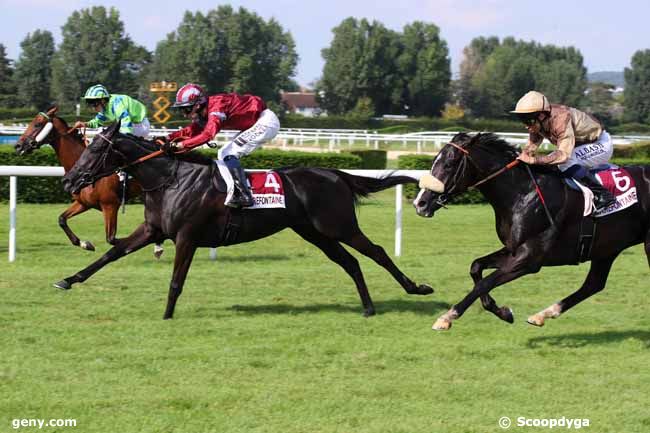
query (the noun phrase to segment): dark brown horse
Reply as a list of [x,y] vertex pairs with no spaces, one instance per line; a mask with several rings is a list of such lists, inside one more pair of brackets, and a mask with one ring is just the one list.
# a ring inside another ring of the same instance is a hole
[[[440,152],[433,163],[430,174],[421,181],[422,190],[414,202],[418,215],[430,217],[451,198],[466,191],[470,187],[486,179],[478,188],[494,209],[496,220],[496,230],[504,248],[473,261],[469,272],[475,285],[470,293],[435,322],[434,329],[443,330],[451,327],[452,321],[460,317],[475,300],[480,298],[484,308],[511,324],[514,318],[509,307],[499,307],[489,293],[494,288],[525,275],[538,272],[542,266],[552,266],[576,264],[580,261],[591,260],[591,267],[582,287],[571,295],[530,317],[527,322],[542,327],[546,318],[555,318],[590,296],[604,289],[613,262],[622,251],[631,246],[644,243],[650,265],[650,166],[631,166],[625,168],[635,182],[638,203],[618,212],[596,219],[596,234],[591,244],[591,253],[588,258],[580,253],[578,246],[583,220],[583,199],[581,194],[567,187],[557,171],[532,165],[530,174],[523,163],[509,170],[504,170],[518,155],[517,150],[493,134],[458,134]],[[484,269],[497,269],[484,278],[482,274]],[[541,196],[537,194],[533,177],[543,192]],[[547,204],[548,216],[543,206],[542,196]]]
[[[340,243],[346,244],[372,259],[387,270],[408,294],[426,295],[434,291],[427,285],[417,285],[399,270],[381,247],[371,242],[360,230],[355,213],[355,203],[358,196],[362,196],[400,184],[416,182],[411,177],[395,176],[379,179],[355,176],[334,169],[300,168],[277,170],[285,190],[286,208],[233,210],[224,205],[225,191],[216,184],[216,165],[207,157],[192,152],[179,157],[160,156],[125,168],[144,186],[145,222],[128,237],[116,240],[115,246],[93,264],[56,284],[58,288],[69,289],[73,283],[83,282],[105,265],[150,243],[170,239],[176,243],[176,255],[164,319],[172,318],[177,300],[180,295],[195,252],[198,247],[215,247],[248,242],[265,237],[289,227],[306,240],[319,248],[333,261],[341,266],[355,282],[366,317],[376,313],[358,262]],[[74,192],[96,181],[102,176],[154,152],[158,148],[150,143],[116,133],[120,125],[115,125],[98,135],[63,180],[66,191]]]
[[[82,136],[79,131],[70,129],[64,119],[57,116],[58,106],[53,106],[44,112],[38,113],[21,136],[15,146],[16,152],[21,155],[28,154],[39,148],[44,144],[50,144],[55,151],[57,157],[65,172],[69,172],[86,147]],[[109,244],[114,244],[117,227],[117,219],[118,211],[122,200],[123,186],[116,173],[103,178],[72,195],[74,201],[70,207],[58,217],[59,224],[73,245],[78,246],[86,250],[94,251],[96,247],[89,241],[81,241],[68,226],[67,220],[92,208],[101,211],[104,217],[106,239]],[[137,182],[131,181],[128,185],[125,198],[133,197],[141,194],[141,187]],[[161,246],[156,246],[153,254],[159,258],[163,251]]]

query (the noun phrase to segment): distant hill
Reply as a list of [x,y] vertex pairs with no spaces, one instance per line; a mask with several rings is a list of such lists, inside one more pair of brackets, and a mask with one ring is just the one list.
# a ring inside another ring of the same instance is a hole
[[588,73],[587,78],[589,82],[603,82],[614,85],[618,87],[624,87],[624,73],[621,71],[600,71],[598,72]]

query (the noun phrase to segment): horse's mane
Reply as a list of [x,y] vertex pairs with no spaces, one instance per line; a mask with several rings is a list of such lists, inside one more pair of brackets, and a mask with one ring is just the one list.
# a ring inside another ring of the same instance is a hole
[[[187,152],[180,154],[175,154],[174,157],[178,160],[194,164],[207,165],[213,165],[213,160],[209,157],[204,155],[199,152]],[[151,152],[159,150],[160,146],[155,141],[146,139],[130,134],[125,134],[119,133],[120,136],[134,142],[147,150]]]
[[[509,143],[504,139],[493,133],[478,133],[472,136],[464,133],[459,133],[451,141],[465,147],[476,147],[494,155],[504,156],[508,161],[515,159],[519,155],[520,151],[517,147]],[[542,173],[552,173],[557,174],[559,169],[555,166],[539,165],[531,165],[531,169],[535,172]]]
[[505,140],[493,133],[478,133],[472,136],[468,134],[459,134],[451,141],[455,141],[461,135],[460,139],[463,140],[464,145],[468,147],[474,147],[482,149],[489,153],[507,156],[514,158],[519,154],[519,150]]

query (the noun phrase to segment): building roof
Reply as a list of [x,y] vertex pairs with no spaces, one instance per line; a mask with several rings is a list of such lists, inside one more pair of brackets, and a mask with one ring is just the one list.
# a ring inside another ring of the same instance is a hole
[[301,108],[317,108],[320,106],[316,101],[316,97],[315,93],[305,92],[283,92],[281,95],[281,101],[286,104],[289,109],[293,110]]

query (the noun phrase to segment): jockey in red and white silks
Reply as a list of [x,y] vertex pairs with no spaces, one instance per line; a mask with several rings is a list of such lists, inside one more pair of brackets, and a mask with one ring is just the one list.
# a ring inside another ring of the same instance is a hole
[[247,207],[253,205],[253,199],[247,184],[244,172],[239,162],[239,158],[250,153],[261,144],[274,138],[278,133],[280,125],[276,114],[267,108],[263,100],[257,96],[245,94],[230,93],[207,96],[200,86],[189,83],[179,89],[173,107],[182,109],[186,117],[192,120],[191,124],[169,135],[168,139],[173,141],[169,146],[178,149],[190,149],[209,142],[222,129],[233,129],[242,131],[230,142],[219,151],[219,158],[226,163],[241,194],[225,204],[237,207]]

